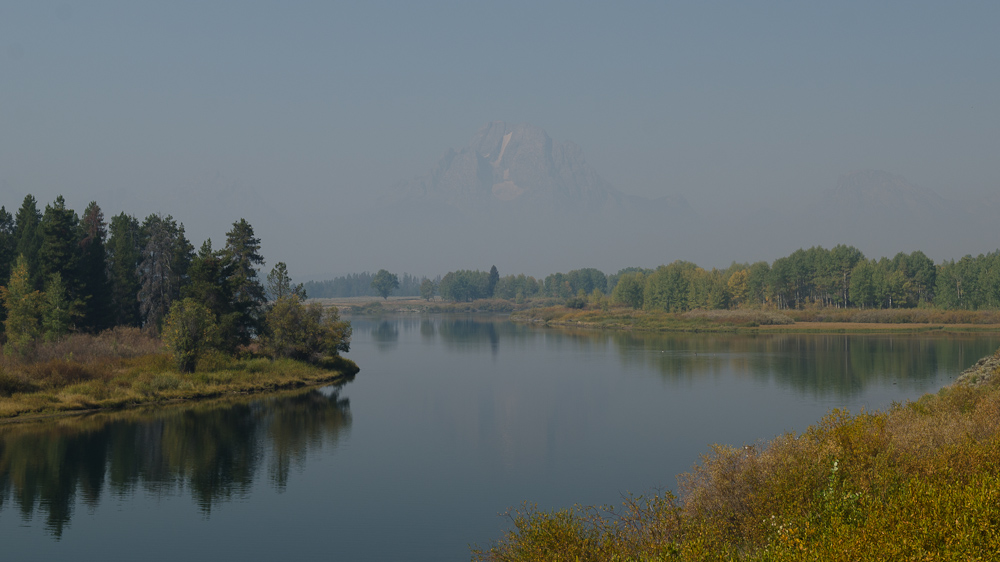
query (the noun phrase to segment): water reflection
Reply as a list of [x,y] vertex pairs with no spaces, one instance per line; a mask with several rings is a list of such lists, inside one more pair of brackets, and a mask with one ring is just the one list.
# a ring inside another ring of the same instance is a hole
[[685,379],[705,374],[729,371],[763,381],[773,381],[802,393],[818,395],[853,396],[872,384],[912,384],[928,381],[944,373],[953,374],[963,365],[995,351],[1000,342],[996,336],[944,336],[879,334],[875,335],[822,335],[800,334],[732,335],[693,335],[617,334],[612,336],[623,364],[640,364],[652,367],[669,379]]
[[203,512],[208,514],[214,505],[248,493],[266,465],[267,481],[280,490],[287,484],[291,467],[303,465],[309,452],[336,444],[351,425],[349,403],[333,387],[273,398],[169,408],[155,413],[136,411],[66,419],[56,422],[0,426],[0,510],[16,505],[25,521],[37,514],[45,518],[45,528],[58,539],[70,522],[77,497],[87,506],[96,508],[105,489],[120,497],[142,489],[157,495],[178,493],[186,488]]
[[400,333],[418,329],[423,342],[429,344],[440,340],[449,351],[461,351],[477,353],[487,347],[494,357],[499,353],[502,339],[507,346],[536,337],[533,327],[512,323],[502,316],[435,316],[419,318],[409,317],[391,319],[373,319],[362,317],[351,317],[353,332],[369,335],[380,351],[392,350],[399,338]]
[[399,334],[399,330],[397,326],[397,322],[392,322],[384,320],[375,325],[370,331],[371,337],[380,351],[386,351],[392,349],[398,344]]
[[369,320],[363,318],[351,319],[356,331],[369,331],[380,352],[390,350],[398,340],[400,331],[418,329],[423,343],[428,345],[440,341],[448,351],[479,353],[488,347],[494,360],[502,349],[513,351],[526,346],[539,344],[549,351],[575,354],[597,354],[614,351],[623,366],[653,370],[669,381],[682,382],[709,375],[733,373],[763,382],[773,382],[806,395],[845,397],[856,396],[873,384],[921,385],[944,373],[954,374],[964,365],[995,351],[1000,344],[1000,337],[994,334],[861,334],[857,335],[781,334],[736,335],[732,334],[670,334],[539,327],[508,322],[503,316],[435,316],[431,317]]

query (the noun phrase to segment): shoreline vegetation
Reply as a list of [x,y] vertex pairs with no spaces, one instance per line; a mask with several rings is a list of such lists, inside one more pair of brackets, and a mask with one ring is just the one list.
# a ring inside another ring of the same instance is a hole
[[1000,546],[1000,422],[1000,351],[979,361],[938,392],[882,411],[857,413],[835,410],[800,434],[789,433],[769,441],[741,447],[713,445],[690,472],[678,476],[678,493],[658,492],[647,495],[625,495],[621,506],[582,506],[545,512],[529,502],[507,513],[509,529],[489,546],[472,548],[472,560],[484,562],[692,561],[711,560],[782,561],[927,560],[993,560]]
[[636,310],[627,308],[589,309],[576,309],[563,306],[550,306],[515,312],[511,316],[512,321],[558,326],[604,329],[671,332],[793,333],[909,333],[935,331],[952,332],[1000,331],[1000,311],[948,311],[921,309],[877,310],[859,310],[828,308],[819,308],[807,310],[774,310],[758,309],[736,310],[694,310],[682,313],[659,311]]
[[311,363],[288,358],[267,358],[250,350],[234,355],[211,350],[199,354],[193,373],[178,369],[175,360],[159,339],[136,328],[119,327],[95,335],[75,334],[54,342],[39,343],[30,361],[15,355],[0,355],[0,424],[52,416],[68,415],[243,395],[268,393],[280,390],[339,383],[351,380],[360,369],[353,361],[339,356],[333,356]]
[[730,310],[694,310],[686,312],[672,312],[636,309],[620,306],[586,306],[582,309],[565,306],[556,299],[535,299],[520,303],[505,299],[479,299],[466,302],[431,301],[409,297],[396,297],[385,300],[373,297],[311,299],[324,306],[336,306],[344,315],[375,316],[391,314],[508,314],[513,322],[537,324],[554,327],[658,332],[723,333],[916,333],[927,332],[962,333],[1000,330],[1000,310],[878,309],[852,309],[817,307],[800,310],[742,309]]
[[123,212],[106,222],[99,204],[91,202],[80,217],[60,196],[42,211],[30,193],[14,215],[0,208],[0,418],[94,410],[267,391],[335,381],[358,373],[357,364],[339,355],[350,350],[351,327],[334,306],[306,305],[303,285],[292,283],[285,262],[276,262],[264,282],[259,277],[261,241],[245,218],[234,222],[221,249],[215,250],[209,238],[196,250],[186,236],[184,226],[168,215],[150,214],[143,222]]

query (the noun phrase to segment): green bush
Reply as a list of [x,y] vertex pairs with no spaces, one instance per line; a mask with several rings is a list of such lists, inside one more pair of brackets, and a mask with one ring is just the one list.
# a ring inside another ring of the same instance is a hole
[[340,319],[338,309],[334,307],[324,308],[318,302],[305,306],[297,296],[279,298],[265,317],[265,333],[262,339],[263,347],[274,358],[288,358],[314,361],[326,356],[333,356],[349,351],[351,331],[350,323]]
[[162,336],[165,344],[173,355],[178,369],[183,372],[194,372],[198,357],[203,351],[214,347],[218,331],[214,316],[209,309],[192,298],[186,298],[173,304],[166,318]]

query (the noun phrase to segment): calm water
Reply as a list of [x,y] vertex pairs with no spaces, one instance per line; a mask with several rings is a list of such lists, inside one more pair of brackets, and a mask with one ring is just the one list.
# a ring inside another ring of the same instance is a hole
[[62,420],[56,423],[0,425],[0,557],[4,560],[216,560],[468,560],[468,545],[498,537],[506,522],[497,514],[528,499],[546,508],[617,502],[622,493],[675,487],[677,474],[688,470],[710,443],[743,444],[808,427],[832,408],[877,409],[939,389],[957,373],[1000,346],[1000,336],[807,336],[640,335],[608,332],[574,332],[515,325],[498,318],[415,317],[375,321],[355,318],[351,356],[363,370],[346,386],[274,398]]

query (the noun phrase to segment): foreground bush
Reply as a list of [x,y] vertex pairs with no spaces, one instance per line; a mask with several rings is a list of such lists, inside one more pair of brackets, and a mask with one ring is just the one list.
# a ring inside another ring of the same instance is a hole
[[680,498],[668,494],[642,500],[650,509],[635,509],[636,500],[629,499],[622,510],[584,508],[542,513],[528,507],[511,514],[513,529],[490,547],[473,551],[473,560],[748,560],[775,561],[808,560],[994,560],[1000,552],[1000,368],[1000,356],[977,365],[978,373],[962,380],[980,380],[976,388],[959,384],[905,405],[897,405],[885,412],[852,414],[835,411],[800,435],[784,435],[758,447],[714,447],[693,471],[680,477]]

